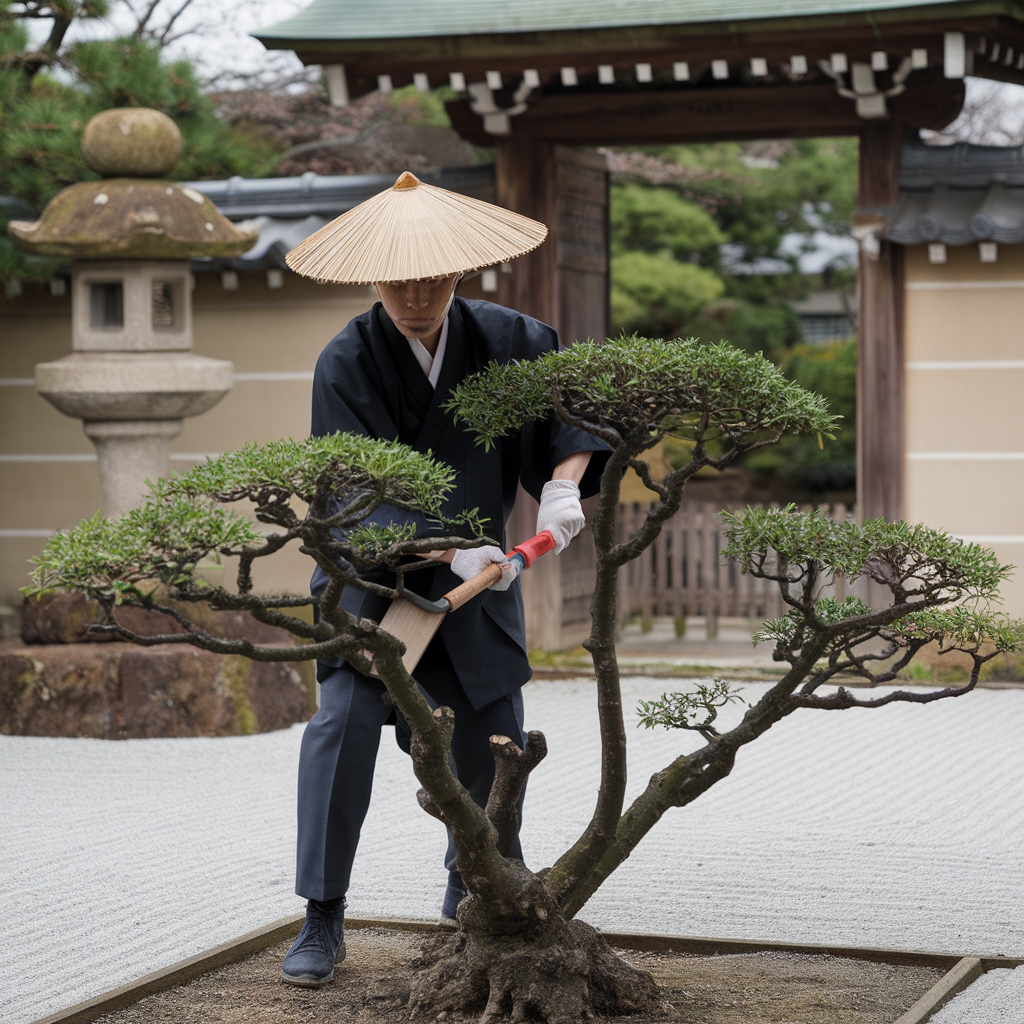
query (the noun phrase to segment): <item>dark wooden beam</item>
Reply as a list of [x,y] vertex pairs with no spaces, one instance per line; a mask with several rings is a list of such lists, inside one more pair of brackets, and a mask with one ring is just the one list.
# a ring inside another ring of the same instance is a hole
[[[610,63],[623,78],[631,79],[636,62],[651,63],[655,81],[662,75],[670,76],[673,61],[687,60],[696,74],[704,71],[712,60],[727,60],[734,79],[748,71],[751,57],[765,58],[776,76],[795,53],[805,56],[811,69],[834,52],[844,52],[850,61],[870,59],[870,53],[882,49],[895,61],[916,49],[927,50],[930,66],[941,68],[944,32],[964,32],[972,50],[984,39],[1020,51],[1024,48],[1024,24],[1018,18],[966,7],[957,15],[944,6],[933,9],[915,8],[910,19],[907,10],[859,13],[824,20],[791,18],[742,23],[702,23],[572,31],[432,36],[398,39],[289,39],[260,36],[269,49],[293,49],[306,65],[342,63],[346,68],[350,93],[354,98],[377,88],[377,75],[390,74],[396,87],[411,84],[414,72],[427,74],[432,86],[445,85],[451,71],[459,71],[470,81],[483,81],[486,71],[500,71],[509,82],[517,82],[525,68],[537,69],[544,85],[557,83],[561,66],[575,66],[581,82],[596,76],[597,65]],[[974,74],[1024,83],[1024,73],[979,55]]]
[[[862,519],[884,518],[892,521],[902,517],[904,466],[904,248],[883,240],[875,257],[862,247],[858,278],[857,488],[859,513]],[[863,225],[871,223],[871,211],[894,207],[898,196],[899,149],[903,138],[903,127],[896,121],[867,122],[860,135],[859,160],[859,203],[863,212],[857,216]]]
[[[857,116],[853,101],[839,96],[833,83],[825,83],[622,91],[562,93],[542,96],[531,102],[526,112],[512,119],[513,138],[535,138],[575,145],[643,145],[759,139],[858,135],[867,122]],[[904,94],[889,102],[895,118],[905,124],[938,130],[950,123],[961,110],[964,96],[963,81],[945,79],[934,73],[923,73]],[[495,139],[483,130],[483,121],[464,100],[446,105],[454,128],[464,138],[480,146],[494,145]]]
[[539,248],[510,264],[511,273],[499,273],[497,302],[558,327],[557,251],[554,144],[545,140],[505,138],[499,141],[496,166],[496,192],[499,205],[537,220],[549,226],[549,237]]
[[[553,325],[566,346],[581,338],[605,338],[609,330],[609,270],[608,174],[604,156],[535,139],[504,139],[498,145],[496,183],[499,204],[544,222],[549,228],[549,237],[537,250],[509,264],[498,276],[499,286],[497,301]],[[564,559],[541,559],[522,579],[528,645],[554,650],[577,644],[583,637],[563,633],[561,601]],[[537,502],[520,488],[506,534],[511,544],[519,543],[536,533]],[[587,534],[577,543],[593,543]]]
[[540,139],[503,139],[498,146],[496,173],[497,202],[501,205],[549,225],[549,238],[535,251],[509,264],[499,276],[498,302],[555,326],[566,345],[581,337],[606,338],[609,329],[608,312],[608,178],[605,157]]

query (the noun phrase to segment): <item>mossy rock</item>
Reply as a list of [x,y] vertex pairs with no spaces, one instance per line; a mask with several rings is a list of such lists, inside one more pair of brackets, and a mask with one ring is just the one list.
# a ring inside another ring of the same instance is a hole
[[998,655],[984,665],[979,677],[980,681],[1019,682],[1024,682],[1024,654],[1018,653],[1011,653]]
[[0,734],[15,735],[85,737],[104,739],[245,735],[279,729],[307,720],[315,710],[315,691],[311,692],[308,667],[291,663],[259,663],[235,656],[223,656],[177,644],[146,648],[125,644],[61,644],[19,647],[0,653]]

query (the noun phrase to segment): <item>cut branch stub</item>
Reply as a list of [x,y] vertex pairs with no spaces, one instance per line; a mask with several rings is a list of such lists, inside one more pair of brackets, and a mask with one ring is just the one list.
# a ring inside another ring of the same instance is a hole
[[420,806],[424,811],[437,819],[447,826],[448,824],[439,806],[425,789],[422,788],[417,791],[417,800]]
[[530,773],[547,754],[546,738],[540,731],[531,731],[528,735],[526,750],[522,750],[508,737],[497,735],[490,737],[490,747],[495,760],[495,776],[486,807],[486,813],[498,835],[498,851],[504,856],[509,856],[518,834],[519,822],[519,800]]

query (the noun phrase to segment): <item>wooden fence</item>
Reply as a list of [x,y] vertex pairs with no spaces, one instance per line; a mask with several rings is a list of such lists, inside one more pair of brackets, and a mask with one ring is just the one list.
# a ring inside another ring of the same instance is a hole
[[[704,502],[686,502],[667,524],[651,547],[639,558],[621,568],[619,592],[619,621],[634,616],[705,616],[709,636],[714,636],[719,616],[762,619],[783,614],[785,610],[777,585],[741,573],[739,566],[722,558],[724,538],[719,505]],[[596,561],[591,532],[585,530],[557,560],[558,574],[546,583],[560,595],[536,608],[543,623],[535,627],[537,647],[572,647],[589,634],[589,613]],[[620,540],[634,533],[651,507],[647,502],[622,505],[619,520]],[[822,590],[839,598],[855,592],[866,599],[864,580],[851,585],[840,578]],[[838,504],[817,506],[837,522],[852,517],[854,509]],[[746,507],[738,503],[729,510]]]
[[[703,502],[686,503],[666,524],[657,539],[641,557],[623,567],[620,578],[620,614],[624,617],[635,615],[703,616],[716,620],[720,616],[760,619],[781,615],[785,610],[778,586],[770,581],[755,578],[741,572],[739,565],[722,557],[725,540],[719,505]],[[620,540],[635,533],[651,505],[635,503],[620,509]],[[854,587],[839,578],[823,589],[823,593],[841,597],[863,588],[859,580]],[[817,507],[835,521],[844,521],[854,515],[844,504]],[[735,505],[730,510],[747,506]]]

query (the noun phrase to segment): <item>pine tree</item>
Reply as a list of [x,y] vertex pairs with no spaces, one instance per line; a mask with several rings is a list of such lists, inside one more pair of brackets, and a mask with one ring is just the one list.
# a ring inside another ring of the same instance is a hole
[[[184,141],[183,156],[172,175],[178,179],[215,178],[233,174],[254,175],[272,154],[272,147],[258,136],[229,127],[217,118],[214,103],[204,95],[195,69],[185,60],[167,61],[161,46],[152,39],[131,37],[65,43],[66,32],[75,19],[95,19],[107,13],[103,0],[65,0],[51,4],[0,0],[0,198],[0,278],[45,278],[51,276],[59,262],[27,257],[14,247],[6,233],[6,221],[36,215],[57,192],[75,182],[97,178],[84,164],[79,145],[81,130],[94,114],[113,107],[142,106],[158,109],[176,120]],[[36,19],[50,19],[52,28],[45,45],[32,50],[26,23]]]

